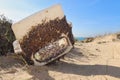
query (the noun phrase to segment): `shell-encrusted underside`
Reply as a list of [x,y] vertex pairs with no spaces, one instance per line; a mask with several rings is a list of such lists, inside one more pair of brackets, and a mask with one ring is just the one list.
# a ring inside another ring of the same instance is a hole
[[[60,39],[61,39],[61,34],[63,34],[67,35],[67,36],[69,39],[71,44],[73,45],[74,43],[73,35],[72,34],[72,30],[70,26],[67,22],[65,17],[61,18],[63,19],[56,18],[55,20],[50,20],[49,22],[45,22],[45,19],[42,24],[37,24],[39,25],[33,26],[33,27],[28,33],[28,34],[24,36],[22,41],[20,41],[20,44],[23,51],[25,53],[24,56],[29,63],[29,59],[30,61],[31,59],[32,54],[34,54],[39,51],[39,50],[43,48],[44,50],[46,45],[47,47],[47,45],[52,43]],[[48,55],[46,51],[45,54],[46,52],[46,56],[51,55],[52,58],[53,55],[49,54]],[[50,58],[50,56],[48,57],[47,57],[44,59],[42,60],[48,60],[46,59]],[[57,45],[53,45],[56,46],[60,48],[61,47]],[[41,60],[43,59],[39,60],[39,61],[43,61]],[[53,54],[55,54],[51,52],[53,51],[50,52]],[[54,50],[52,49],[50,50]],[[54,52],[56,53],[58,52]]]

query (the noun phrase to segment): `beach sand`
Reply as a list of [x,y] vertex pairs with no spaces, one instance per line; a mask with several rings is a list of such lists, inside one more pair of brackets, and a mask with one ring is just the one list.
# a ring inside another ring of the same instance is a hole
[[74,49],[63,58],[59,61],[55,63],[44,66],[26,66],[23,62],[22,60],[15,56],[4,56],[0,57],[0,80],[120,80],[120,42],[119,40],[113,41],[114,36],[112,34],[111,36],[107,36],[99,38],[97,38],[92,42],[86,43],[76,42],[75,45]]

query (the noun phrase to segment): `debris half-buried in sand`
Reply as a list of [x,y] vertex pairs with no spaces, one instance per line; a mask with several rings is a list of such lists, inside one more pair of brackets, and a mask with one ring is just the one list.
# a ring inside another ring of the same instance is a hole
[[[61,18],[59,18],[59,16],[55,18],[48,21],[46,20],[47,16],[46,16],[45,20],[44,17],[41,23],[40,21],[40,24],[35,25],[31,25],[31,27],[24,36],[21,37],[21,39],[18,39],[20,45],[19,49],[20,47],[22,51],[22,53],[21,53],[27,62],[31,64],[32,63],[36,64],[37,65],[44,65],[49,63],[61,57],[67,53],[72,49],[74,42],[73,36],[72,33],[72,29],[71,25],[68,24],[66,20],[66,17],[64,16]],[[16,33],[16,38],[18,34],[19,33]],[[13,29],[13,31],[16,30],[16,29]],[[17,29],[18,30],[21,30],[19,29],[21,28]],[[52,12],[53,14],[55,13],[53,12]],[[22,23],[24,21],[23,19]],[[49,15],[49,10],[48,13]],[[58,4],[57,6],[59,6]],[[56,7],[55,5],[54,7]],[[41,17],[40,15],[39,17]],[[50,8],[49,9],[50,11]]]

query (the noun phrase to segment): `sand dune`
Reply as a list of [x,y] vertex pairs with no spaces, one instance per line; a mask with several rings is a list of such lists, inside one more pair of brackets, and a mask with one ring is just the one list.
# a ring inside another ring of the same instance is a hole
[[62,59],[58,62],[48,65],[40,67],[41,66],[25,66],[24,62],[20,59],[18,57],[12,56],[11,55],[6,57],[7,56],[4,56],[0,57],[0,80],[120,80],[120,41],[118,40],[114,40],[113,42],[113,39],[116,39],[115,35],[108,35],[110,36],[105,36],[97,38],[92,42],[88,43],[84,43],[78,42],[75,43],[75,48],[68,54]]

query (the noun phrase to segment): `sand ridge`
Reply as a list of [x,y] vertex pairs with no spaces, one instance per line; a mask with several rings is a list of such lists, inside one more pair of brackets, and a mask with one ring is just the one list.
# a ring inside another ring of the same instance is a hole
[[[28,66],[26,67],[22,60],[18,58],[11,56],[4,56],[0,57],[0,80],[120,80],[120,41],[109,41],[105,39],[104,38],[105,43],[99,43],[98,43],[98,41],[94,41],[89,43],[85,43],[77,42],[75,44],[75,48],[62,59],[56,63],[44,66]],[[101,41],[99,39],[99,42]]]

